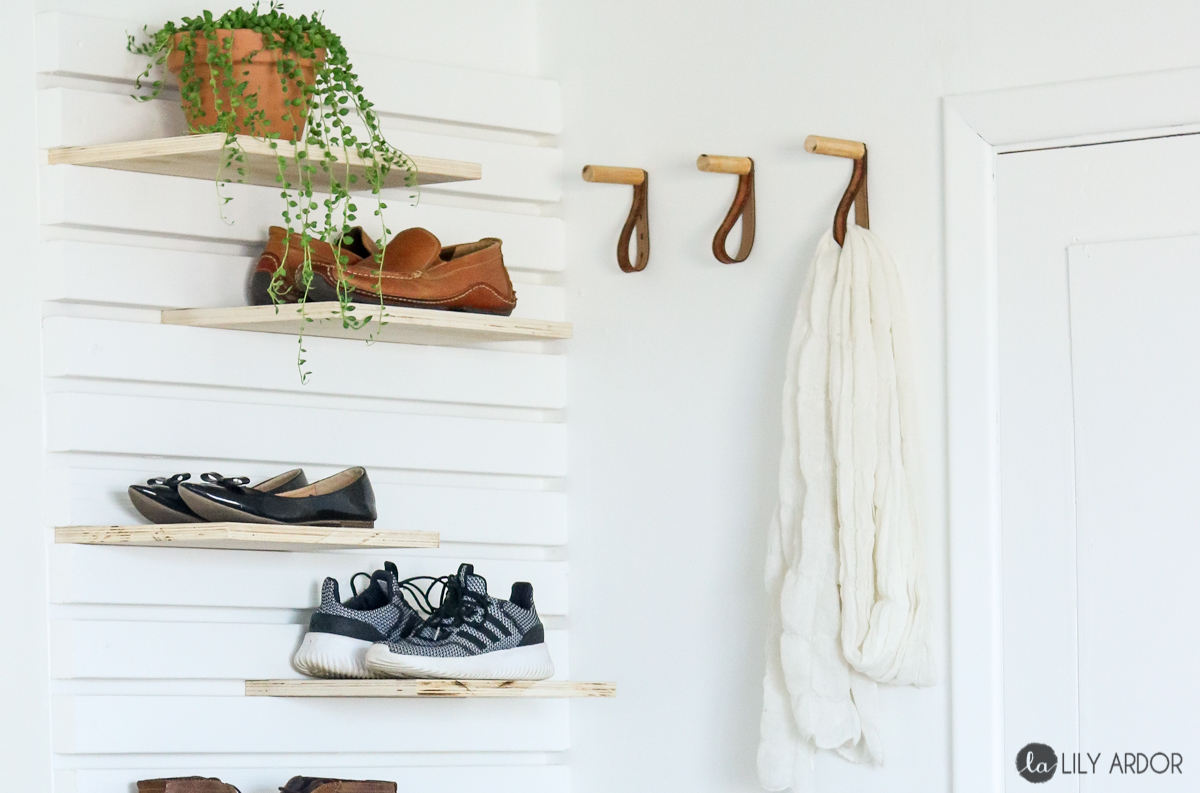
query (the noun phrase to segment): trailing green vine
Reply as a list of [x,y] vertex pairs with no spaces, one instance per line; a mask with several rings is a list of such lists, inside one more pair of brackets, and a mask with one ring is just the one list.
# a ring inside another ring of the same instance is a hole
[[[335,246],[337,254],[337,294],[342,327],[359,330],[373,319],[354,315],[351,286],[343,270],[350,260],[341,246],[350,243],[349,234],[359,211],[349,191],[361,186],[350,168],[351,154],[360,159],[382,229],[375,256],[376,292],[380,299],[377,327],[385,324],[382,297],[383,252],[391,233],[384,218],[385,202],[380,192],[391,169],[403,169],[405,186],[416,189],[417,170],[412,160],[386,142],[371,102],[365,97],[341,39],[324,25],[319,14],[295,17],[285,14],[281,3],[273,2],[265,14],[256,2],[250,9],[236,8],[216,18],[211,12],[163,25],[140,43],[129,35],[128,50],[149,58],[147,67],[137,79],[138,99],[146,102],[158,96],[165,82],[155,78],[146,91],[145,82],[176,48],[183,57],[179,80],[182,101],[192,133],[224,133],[226,137],[215,181],[221,210],[231,199],[220,191],[227,183],[244,181],[247,160],[236,135],[247,134],[268,140],[275,151],[288,245],[297,234],[303,250],[300,305],[301,327],[297,365],[303,382],[307,380],[303,327],[313,320],[304,313],[313,277],[311,242],[322,239]],[[248,92],[247,70],[242,69],[259,50],[237,60],[233,56],[233,30],[251,30],[262,36],[264,50],[279,51],[276,67],[288,107],[283,119],[296,143],[282,139],[285,130],[273,129],[255,91]],[[282,260],[271,281],[269,292],[277,310],[286,272]],[[207,89],[215,98],[216,121],[206,121],[201,99]],[[195,66],[202,41],[209,76],[206,81]],[[325,198],[319,201],[313,178],[320,173],[319,183],[329,182]],[[315,60],[315,81],[305,81],[304,64]]]

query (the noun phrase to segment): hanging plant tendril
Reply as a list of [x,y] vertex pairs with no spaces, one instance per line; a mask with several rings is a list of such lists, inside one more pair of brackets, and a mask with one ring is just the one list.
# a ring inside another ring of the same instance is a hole
[[[276,156],[283,225],[288,230],[283,260],[273,274],[268,291],[278,313],[286,275],[284,264],[294,236],[298,236],[303,254],[299,276],[301,317],[297,361],[302,383],[307,381],[303,327],[313,319],[304,312],[314,277],[311,243],[318,239],[334,246],[337,276],[336,291],[343,328],[358,330],[377,320],[368,342],[372,342],[385,324],[382,292],[383,254],[391,234],[384,217],[385,203],[381,193],[386,177],[394,169],[404,172],[404,182],[416,200],[417,168],[410,158],[386,142],[372,104],[366,98],[340,38],[325,27],[319,14],[294,17],[284,13],[282,4],[274,1],[264,14],[256,1],[250,9],[236,8],[218,17],[205,10],[202,15],[166,23],[157,32],[144,28],[145,41],[128,36],[128,51],[149,58],[146,68],[136,79],[137,99],[148,102],[161,94],[163,79],[144,84],[157,67],[163,67],[173,50],[184,56],[178,80],[189,129],[194,133],[224,133],[225,137],[215,181],[222,220],[225,205],[233,199],[221,190],[231,182],[245,181],[246,157],[236,137],[241,133],[268,140]],[[377,317],[355,315],[354,290],[344,270],[349,260],[342,247],[352,242],[351,233],[357,210],[349,191],[360,180],[350,172],[350,154],[360,157],[382,229],[374,256],[375,292],[379,299]],[[256,92],[248,92],[247,65],[263,49],[280,53],[275,62],[285,100],[284,124],[290,124],[295,144],[282,139],[282,130],[273,128]],[[233,54],[234,30],[249,30],[262,35],[263,48],[236,60]],[[201,97],[206,88],[213,94],[216,120],[207,124]],[[318,173],[329,185],[326,198],[317,203],[313,180]],[[203,63],[208,67],[207,79],[197,72],[198,42],[204,41]],[[303,66],[311,60],[315,68],[315,81],[306,82]]]

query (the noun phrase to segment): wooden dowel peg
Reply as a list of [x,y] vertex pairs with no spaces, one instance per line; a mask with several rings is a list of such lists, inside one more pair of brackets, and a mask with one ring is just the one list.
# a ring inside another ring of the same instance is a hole
[[753,167],[753,162],[750,158],[746,157],[701,154],[697,159],[697,168],[704,172],[744,175],[749,174]]
[[635,185],[640,185],[646,180],[646,173],[643,169],[633,168],[593,165],[585,165],[582,171],[582,178],[588,182]]
[[[582,178],[588,182],[632,185],[633,189],[633,198],[630,212],[618,239],[617,256],[620,269],[625,272],[637,272],[646,268],[650,252],[650,243],[648,213],[648,175],[644,169],[606,166],[588,165],[582,169]],[[631,263],[629,255],[629,247],[636,231],[636,259]]]
[[863,142],[811,135],[805,139],[805,149],[812,153],[848,158],[855,161],[850,182],[835,213],[833,235],[838,245],[843,245],[845,237],[850,207],[853,205],[855,212],[855,224],[863,228],[869,228],[869,215],[867,181],[867,147]]
[[813,135],[809,135],[806,139],[804,145],[807,152],[858,160],[863,158],[866,153],[866,146],[863,142]]

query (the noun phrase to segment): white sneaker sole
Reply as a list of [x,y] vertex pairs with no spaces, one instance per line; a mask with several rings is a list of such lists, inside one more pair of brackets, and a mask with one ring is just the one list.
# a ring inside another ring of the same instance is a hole
[[385,643],[377,643],[368,650],[366,656],[366,667],[379,676],[398,677],[479,680],[544,680],[554,675],[554,666],[544,643],[490,652],[464,658],[441,658],[393,653]]
[[369,670],[366,664],[366,655],[373,642],[335,634],[316,632],[308,632],[293,659],[293,665],[296,670],[311,677],[367,679],[380,676]]

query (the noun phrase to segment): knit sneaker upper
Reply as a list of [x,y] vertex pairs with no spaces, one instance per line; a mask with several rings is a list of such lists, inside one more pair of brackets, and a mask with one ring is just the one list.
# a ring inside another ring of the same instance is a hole
[[397,569],[393,563],[387,562],[384,569],[371,574],[371,583],[361,592],[341,603],[338,582],[330,576],[323,581],[320,605],[310,620],[309,632],[337,634],[371,642],[399,639],[411,633],[421,622],[420,616],[403,597],[401,584],[397,579]]
[[532,586],[524,581],[513,584],[511,600],[501,600],[488,595],[486,579],[474,573],[472,564],[462,564],[457,574],[447,580],[441,604],[424,622],[406,637],[387,641],[389,650],[396,654],[441,657],[465,657],[544,642],[544,629],[533,602]]

